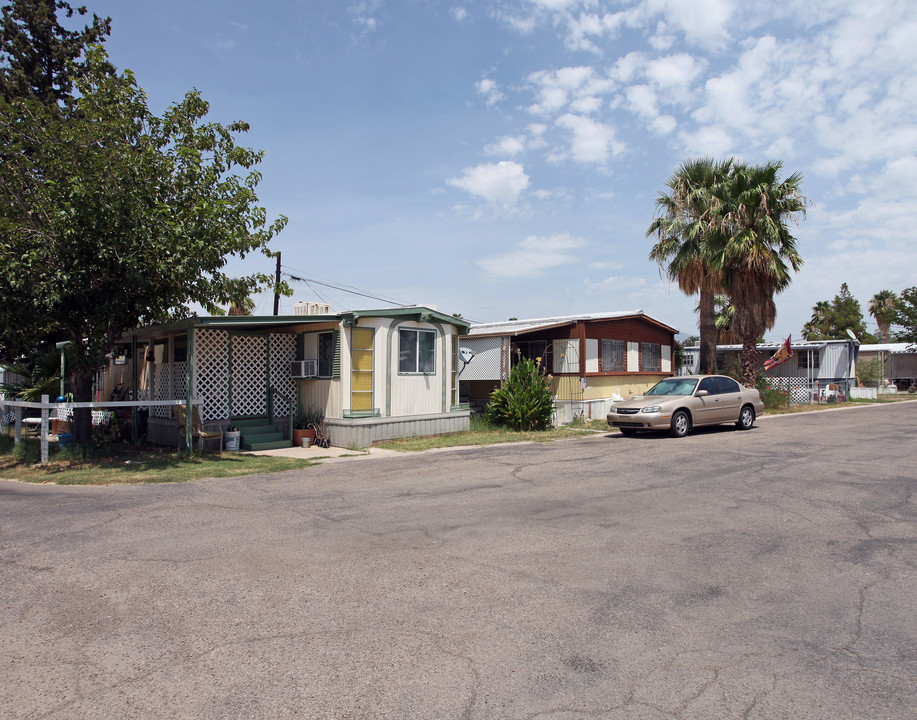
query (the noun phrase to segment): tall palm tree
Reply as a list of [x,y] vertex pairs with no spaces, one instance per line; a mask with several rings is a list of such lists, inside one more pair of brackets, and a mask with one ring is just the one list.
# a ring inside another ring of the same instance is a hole
[[888,342],[888,338],[890,327],[896,318],[898,298],[897,294],[889,290],[882,290],[874,295],[868,304],[868,311],[876,320],[879,330],[882,342]]
[[746,386],[753,387],[757,378],[756,343],[766,330],[773,327],[776,317],[775,295],[791,283],[791,271],[798,271],[803,264],[795,238],[790,232],[787,222],[797,222],[799,214],[804,214],[807,200],[800,192],[801,175],[794,174],[783,180],[778,177],[783,163],[770,162],[763,165],[749,165],[734,163],[729,181],[718,186],[722,208],[722,244],[712,255],[716,269],[720,271],[735,307],[734,328],[742,343],[741,365],[742,381]]
[[699,294],[700,372],[705,373],[715,371],[716,334],[714,297],[722,288],[722,277],[711,261],[710,250],[714,245],[712,235],[719,232],[717,197],[712,190],[729,176],[733,160],[717,161],[705,157],[684,163],[667,182],[668,193],[660,193],[656,200],[656,216],[646,233],[646,237],[655,236],[657,241],[648,257],[658,263],[669,279],[676,282],[681,290],[688,295]]

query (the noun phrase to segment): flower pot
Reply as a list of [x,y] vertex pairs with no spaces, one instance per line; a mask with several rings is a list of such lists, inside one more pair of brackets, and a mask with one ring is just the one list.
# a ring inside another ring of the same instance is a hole
[[308,438],[311,443],[315,438],[315,431],[312,427],[307,429],[294,429],[292,441],[293,446],[298,447],[302,446],[306,447],[308,446],[303,445],[303,439]]

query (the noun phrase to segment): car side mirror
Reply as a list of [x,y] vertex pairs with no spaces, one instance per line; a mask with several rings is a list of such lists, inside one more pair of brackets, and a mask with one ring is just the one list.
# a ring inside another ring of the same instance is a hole
[[697,397],[704,397],[708,395],[710,393],[706,390],[698,390],[696,394]]

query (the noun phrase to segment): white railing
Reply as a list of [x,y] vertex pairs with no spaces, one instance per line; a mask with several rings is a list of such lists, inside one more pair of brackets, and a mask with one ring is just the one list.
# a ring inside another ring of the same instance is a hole
[[41,402],[33,402],[7,399],[0,397],[0,432],[5,432],[7,416],[7,408],[12,408],[15,414],[13,422],[14,426],[14,444],[20,444],[22,437],[22,426],[24,422],[22,415],[23,409],[41,409],[41,417],[39,423],[25,423],[39,425],[41,436],[41,463],[47,463],[49,458],[48,441],[50,418],[51,411],[64,409],[65,413],[75,408],[88,408],[96,410],[107,408],[133,408],[184,405],[188,402],[184,399],[152,401],[147,400],[131,401],[111,401],[89,402],[59,403],[49,401],[49,396],[43,394]]

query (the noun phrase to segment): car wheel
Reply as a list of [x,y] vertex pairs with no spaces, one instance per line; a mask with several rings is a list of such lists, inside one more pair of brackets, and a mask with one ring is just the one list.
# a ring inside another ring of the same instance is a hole
[[679,410],[672,416],[670,432],[670,435],[677,438],[684,437],[688,432],[690,428],[690,419],[685,411]]
[[741,430],[750,430],[754,424],[755,418],[755,414],[754,410],[751,406],[747,405],[741,409],[738,421],[736,423],[737,428]]

